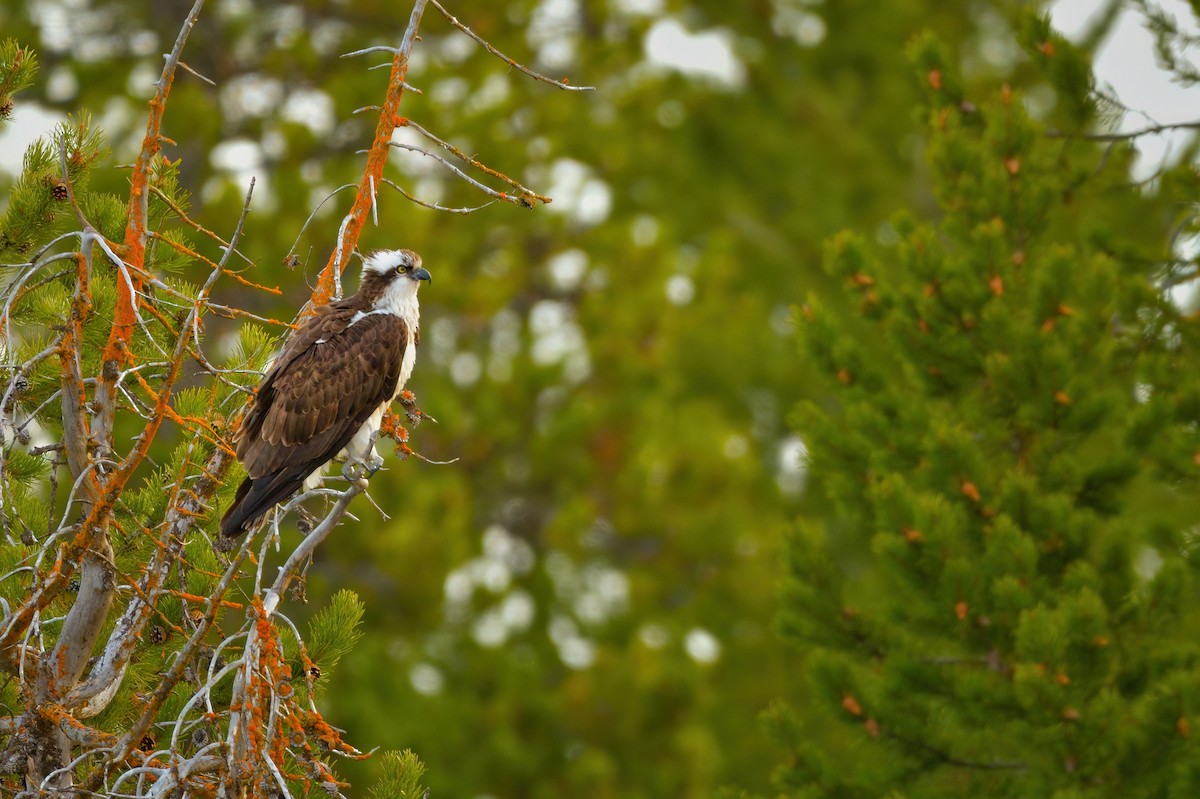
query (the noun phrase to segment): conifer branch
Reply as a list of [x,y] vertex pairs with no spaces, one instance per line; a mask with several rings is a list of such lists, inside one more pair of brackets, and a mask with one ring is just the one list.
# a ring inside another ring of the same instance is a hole
[[[68,199],[82,230],[79,252],[76,256],[77,267],[76,292],[69,323],[70,329],[62,344],[63,446],[71,473],[83,490],[82,512],[89,513],[99,496],[100,483],[89,444],[94,440],[85,408],[85,392],[81,370],[84,325],[91,312],[91,269],[92,242],[99,237],[80,209],[67,165],[65,136],[59,150],[61,172]],[[79,592],[68,613],[39,683],[38,702],[41,706],[56,700],[78,680],[106,621],[116,587],[116,572],[108,536],[108,524],[104,522],[84,552],[80,566]],[[111,421],[115,416],[115,408],[101,408],[98,419]],[[107,457],[107,450],[96,453],[99,458]]]
[[177,654],[171,667],[162,677],[162,681],[147,701],[143,712],[139,719],[131,725],[112,748],[113,754],[102,767],[96,769],[84,783],[86,790],[98,790],[101,783],[113,768],[128,758],[145,733],[155,721],[160,707],[182,678],[197,651],[215,620],[225,595],[240,572],[241,566],[249,554],[253,536],[247,535],[205,602],[205,607],[192,634]]
[[1006,771],[1023,771],[1028,770],[1028,765],[1022,762],[998,760],[986,761],[975,761],[963,759],[952,755],[926,742],[898,734],[890,730],[885,733],[890,738],[931,755],[944,764],[966,769],[991,771],[995,770]]
[[1099,133],[1066,132],[1055,129],[1048,130],[1045,136],[1052,138],[1075,139],[1102,142],[1132,141],[1144,136],[1180,130],[1200,130],[1200,121],[1190,121],[1189,122],[1158,124],[1151,125],[1134,131]]
[[38,68],[36,55],[33,51],[20,47],[15,39],[0,40],[0,123],[7,122],[13,116],[14,104],[13,95],[31,85]]

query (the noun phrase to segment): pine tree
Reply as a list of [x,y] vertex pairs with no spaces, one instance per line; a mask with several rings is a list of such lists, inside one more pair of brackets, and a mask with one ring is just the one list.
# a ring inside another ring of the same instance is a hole
[[[306,785],[339,786],[324,749],[356,755],[310,704],[321,678],[354,641],[363,608],[347,593],[318,615],[303,640],[290,624],[269,623],[260,592],[238,585],[252,538],[231,561],[220,560],[208,535],[214,506],[229,501],[224,479],[235,470],[228,440],[231,422],[275,344],[267,329],[248,323],[228,358],[209,358],[201,330],[207,316],[241,313],[211,301],[211,287],[230,273],[241,228],[226,242],[192,221],[177,164],[158,154],[158,127],[167,92],[161,88],[142,155],[134,168],[132,201],[89,190],[90,171],[105,159],[102,137],[83,114],[29,148],[0,225],[3,385],[0,421],[0,518],[6,538],[0,552],[3,668],[14,676],[2,688],[6,717],[2,767],[6,793],[85,787],[131,793],[135,786],[212,791],[224,779],[263,793],[268,763]],[[5,102],[33,79],[33,53],[7,43],[0,50]],[[222,610],[248,610],[247,627],[229,637],[217,634]],[[230,644],[260,637],[252,671],[245,657],[231,658]],[[258,754],[230,761],[227,742],[252,744]],[[397,772],[419,775],[406,759]],[[208,273],[203,284],[194,281],[198,265]],[[263,697],[285,710],[263,707]],[[247,592],[250,603],[229,598]]]
[[767,716],[773,735],[790,750],[778,783],[799,796],[1185,797],[1200,794],[1200,767],[1191,730],[1200,719],[1200,664],[1195,501],[1200,465],[1200,346],[1196,318],[1172,304],[1164,289],[1196,273],[1173,249],[1178,237],[1195,235],[1196,170],[1188,160],[1162,172],[1152,187],[1129,185],[1135,143],[1094,130],[1103,117],[1091,89],[1088,56],[1051,31],[1045,18],[1024,16],[1019,39],[1030,60],[1023,80],[1053,86],[1058,103],[1047,118],[1032,119],[1021,94],[1008,85],[967,87],[932,36],[914,41],[911,54],[927,96],[927,153],[941,215],[934,223],[899,215],[890,245],[845,232],[830,242],[824,263],[847,292],[824,303],[811,296],[798,313],[803,357],[821,368],[828,399],[799,406],[793,423],[808,445],[811,474],[831,505],[826,521],[805,521],[791,539],[781,628],[803,654],[811,700],[803,705],[778,705]]
[[[8,677],[0,686],[6,716],[0,717],[0,793],[77,792],[131,796],[337,796],[349,785],[336,773],[335,760],[367,758],[326,721],[316,704],[331,671],[360,638],[364,605],[347,589],[311,618],[305,632],[283,612],[286,594],[302,599],[306,565],[368,481],[314,489],[291,500],[260,530],[227,547],[216,535],[217,508],[227,506],[241,475],[231,446],[243,406],[289,325],[213,299],[214,286],[233,282],[245,304],[263,287],[254,282],[254,264],[239,248],[253,195],[252,181],[238,223],[227,240],[195,220],[179,178],[180,161],[166,158],[163,121],[184,45],[204,3],[196,1],[169,55],[150,105],[146,133],[130,174],[128,200],[90,189],[91,171],[107,159],[99,133],[82,114],[30,149],[0,224],[0,546],[0,667]],[[410,123],[397,114],[425,0],[416,1],[400,46],[369,48],[353,55],[383,51],[391,58],[388,85],[361,183],[310,300],[316,305],[341,292],[340,277],[374,207],[396,127]],[[420,797],[423,766],[411,752],[385,754],[375,796]],[[0,47],[0,99],[11,109],[11,95],[31,83],[35,61],[30,51],[7,42]],[[453,155],[512,189],[508,193],[474,183],[499,201],[526,208],[550,201],[428,134]],[[238,323],[231,346],[214,346],[205,335],[206,325],[222,317]],[[401,420],[393,417],[386,428],[402,454],[409,453]],[[281,522],[295,516],[302,537],[297,544]]]

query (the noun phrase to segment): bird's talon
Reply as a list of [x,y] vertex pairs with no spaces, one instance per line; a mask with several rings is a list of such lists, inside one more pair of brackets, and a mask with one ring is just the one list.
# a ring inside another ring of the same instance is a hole
[[348,462],[343,466],[342,475],[348,481],[353,483],[359,480],[369,479],[382,468],[384,461],[377,453],[365,461],[354,460]]

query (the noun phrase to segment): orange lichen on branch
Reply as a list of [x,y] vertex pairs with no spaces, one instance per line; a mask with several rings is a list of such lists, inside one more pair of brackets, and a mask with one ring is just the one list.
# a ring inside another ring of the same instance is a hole
[[[103,352],[103,362],[114,362],[119,369],[125,365],[137,318],[136,308],[143,281],[139,273],[145,265],[151,168],[163,144],[162,123],[167,99],[171,90],[182,47],[199,11],[198,2],[190,14],[171,54],[167,59],[157,85],[156,93],[149,103],[149,112],[141,149],[134,164],[130,180],[130,191],[122,258],[132,269],[128,271],[127,280],[116,280],[116,300],[109,336]],[[110,378],[107,374],[100,378],[110,391],[115,387],[115,376]]]
[[168,195],[156,186],[151,185],[150,190],[174,212],[179,219],[193,229],[215,241],[223,247],[227,247],[231,245],[214,232],[193,219]]
[[[136,309],[143,283],[141,272],[145,257],[146,224],[143,199],[148,178],[143,164],[143,159],[139,159],[132,178],[130,208],[125,240],[125,259],[134,269],[128,269],[128,280],[117,279],[116,284],[116,300],[110,334],[103,352],[103,361],[114,362],[119,369],[126,364],[129,347],[137,321]],[[161,115],[161,105],[152,106],[151,120]],[[151,138],[148,134],[145,147],[153,146],[156,153],[158,147],[157,140],[151,145]]]
[[161,242],[172,249],[193,259],[202,261],[210,267],[215,269],[218,265],[210,259],[182,243],[167,236],[162,235],[153,231],[149,231],[146,235],[157,241]]
[[[187,429],[192,429],[186,420],[176,413],[168,404],[164,403],[162,413],[164,417]],[[159,395],[140,373],[134,371],[133,375],[141,387],[153,401],[158,402]]]
[[179,374],[181,358],[175,358],[147,422],[133,449],[117,469],[110,473],[102,487],[98,487],[97,495],[75,535],[60,550],[58,564],[21,607],[9,619],[4,635],[0,640],[0,651],[8,656],[35,614],[44,609],[63,588],[76,569],[98,533],[108,521],[129,479],[146,458],[152,441],[167,413],[167,405],[173,385]]
[[202,262],[212,269],[220,269],[222,274],[230,277],[248,287],[263,291],[278,296],[282,296],[282,290],[279,286],[272,287],[256,283],[245,278],[237,271],[222,267],[215,262],[183,244],[170,238],[151,233],[155,240],[160,241],[178,252],[191,258]]
[[173,321],[159,310],[153,303],[142,302],[138,304],[142,310],[146,310],[169,332],[173,335],[178,335],[178,331],[173,325]]
[[[222,274],[227,275],[243,285],[275,295],[282,296],[282,290],[279,286],[272,287],[256,283],[241,276],[238,272],[227,269],[222,269]],[[278,322],[284,325],[289,323]]]
[[[76,428],[64,431],[64,443],[74,442],[75,449],[67,451],[68,461],[75,472],[83,474],[89,495],[94,497],[101,494],[101,487],[86,444],[91,438],[85,388],[80,370],[84,320],[91,314],[92,304],[87,262],[82,253],[76,253],[77,289],[68,321],[57,349],[61,370],[63,390],[64,420],[71,419]],[[72,541],[58,549],[54,565],[28,598],[7,618],[0,641],[0,657],[15,666],[21,659],[19,644],[36,614],[45,608],[65,587],[79,565],[98,528],[85,522]],[[97,503],[92,506],[89,520],[96,514]],[[67,402],[72,403],[72,413],[66,414]]]
[[402,425],[400,421],[401,417],[389,409],[385,413],[380,425],[380,436],[390,438],[400,444],[407,443],[409,436],[407,428]]
[[285,724],[295,729],[294,717],[302,710],[295,703],[295,693],[290,684],[292,675],[279,638],[278,631],[259,597],[253,597],[250,603],[250,612],[254,620],[250,641],[247,645],[247,655],[251,658],[242,674],[246,682],[244,700],[230,709],[240,716],[245,737],[247,760],[243,766],[251,773],[256,770],[255,757],[269,758],[277,773],[282,773],[285,767],[289,737],[286,733]]
[[313,307],[327,304],[334,295],[334,274],[341,274],[358,242],[364,224],[375,201],[374,188],[381,185],[385,166],[388,161],[392,135],[397,125],[399,107],[403,96],[408,65],[408,57],[398,52],[393,59],[386,96],[380,111],[374,139],[368,152],[365,170],[356,192],[354,202],[345,222],[339,242],[339,248],[334,251],[320,275],[312,296]]
[[[209,601],[209,597],[174,590],[170,590],[170,594],[187,602],[206,603]],[[245,606],[242,604],[234,601],[221,599],[218,604],[222,607],[234,610],[243,610]]]
[[58,704],[46,704],[36,708],[39,715],[60,728],[65,728],[69,727],[87,733],[89,738],[94,738],[99,745],[110,746],[115,743],[117,739],[115,735],[101,730],[91,728],[76,719],[66,708]]

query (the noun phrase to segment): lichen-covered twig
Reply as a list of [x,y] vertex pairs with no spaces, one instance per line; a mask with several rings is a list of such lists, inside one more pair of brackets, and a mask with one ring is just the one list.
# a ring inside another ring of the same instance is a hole
[[356,247],[372,202],[371,186],[381,181],[388,158],[390,141],[397,122],[397,113],[406,85],[405,81],[411,50],[417,38],[417,32],[428,0],[415,0],[401,44],[393,52],[392,66],[384,102],[380,107],[375,136],[368,152],[367,162],[352,206],[341,224],[335,248],[319,277],[313,297],[313,305],[326,304],[340,287],[340,277]]

